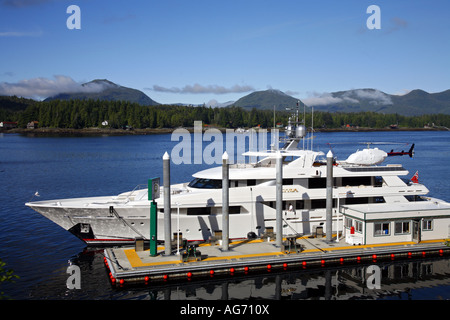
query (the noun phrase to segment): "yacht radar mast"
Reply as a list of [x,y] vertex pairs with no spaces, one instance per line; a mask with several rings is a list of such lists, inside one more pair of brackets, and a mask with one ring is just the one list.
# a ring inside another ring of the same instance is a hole
[[[283,149],[288,150],[298,150],[298,145],[301,139],[303,139],[303,142],[306,135],[305,119],[303,119],[303,124],[299,124],[299,117],[298,119],[299,111],[299,102],[298,100],[296,109],[294,114],[288,118],[288,124],[285,129],[285,138],[284,140],[285,144]],[[290,108],[286,108],[286,110],[291,110]],[[304,142],[303,143],[303,151],[304,149]]]

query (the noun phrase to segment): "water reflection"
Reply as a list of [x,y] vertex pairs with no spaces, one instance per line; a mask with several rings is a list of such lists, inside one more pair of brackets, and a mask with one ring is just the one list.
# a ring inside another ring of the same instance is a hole
[[[375,264],[381,269],[380,289],[370,289],[367,282],[371,274],[367,272],[368,265],[358,265],[336,268],[323,268],[275,272],[256,275],[235,275],[228,278],[186,281],[181,283],[174,283],[170,282],[160,285],[144,284],[140,286],[117,288],[111,287],[103,259],[103,251],[89,249],[72,258],[72,262],[80,266],[82,273],[82,290],[69,290],[65,288],[56,297],[62,299],[88,299],[94,297],[98,299],[163,300],[256,300],[262,299],[277,300],[317,300],[398,299],[402,300],[417,299],[437,300],[450,299],[450,260],[447,256],[424,260],[420,259],[397,261]],[[56,288],[49,288],[49,292],[57,293]]]

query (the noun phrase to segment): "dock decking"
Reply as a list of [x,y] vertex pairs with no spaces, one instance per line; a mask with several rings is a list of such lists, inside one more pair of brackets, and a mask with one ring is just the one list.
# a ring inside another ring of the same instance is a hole
[[151,257],[149,250],[138,249],[131,247],[108,248],[104,250],[105,258],[105,263],[110,272],[110,277],[113,285],[120,286],[132,284],[158,283],[166,281],[201,279],[208,277],[217,277],[233,274],[247,274],[259,272],[269,272],[275,270],[298,270],[304,268],[308,268],[365,263],[373,263],[384,260],[407,259],[449,255],[450,247],[445,244],[445,239],[432,241],[424,241],[419,243],[409,242],[372,245],[349,245],[342,240],[338,242],[328,242],[321,238],[314,238],[300,237],[293,240],[290,245],[276,247],[273,241],[256,240],[236,241],[230,243],[228,251],[223,251],[220,245],[210,244],[201,244],[196,247],[191,247],[191,256],[182,255],[188,250],[181,250],[179,255],[175,254],[168,256],[164,255],[164,247],[158,247],[158,256]]

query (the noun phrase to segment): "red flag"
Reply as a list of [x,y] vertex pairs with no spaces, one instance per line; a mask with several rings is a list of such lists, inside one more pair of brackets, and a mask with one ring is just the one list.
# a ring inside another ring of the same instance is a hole
[[412,178],[411,179],[412,182],[415,183],[419,183],[418,178],[418,171],[416,171],[416,172]]

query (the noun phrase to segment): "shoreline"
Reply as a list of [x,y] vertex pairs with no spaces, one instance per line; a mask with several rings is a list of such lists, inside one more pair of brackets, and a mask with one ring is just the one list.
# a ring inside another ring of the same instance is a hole
[[[0,129],[0,133],[13,134],[22,134],[34,136],[47,135],[59,135],[63,136],[68,135],[76,136],[95,135],[140,135],[163,134],[171,133],[178,128],[157,128],[135,129],[123,129],[101,128],[85,128],[81,129],[63,128],[38,128],[34,129],[16,128],[11,129]],[[314,132],[363,132],[404,131],[450,131],[446,128],[398,128],[394,129],[388,128],[375,128],[361,127],[359,128],[316,128]],[[213,127],[203,128],[203,132],[208,129],[212,128],[220,130],[222,132],[226,132],[227,128]],[[192,133],[193,131],[193,127],[183,129],[185,129]],[[270,132],[272,128],[267,128],[268,132]],[[283,132],[284,128],[279,131]]]

